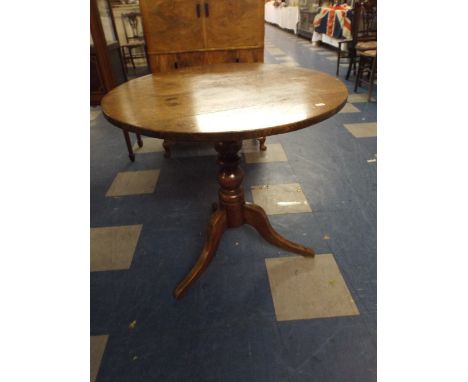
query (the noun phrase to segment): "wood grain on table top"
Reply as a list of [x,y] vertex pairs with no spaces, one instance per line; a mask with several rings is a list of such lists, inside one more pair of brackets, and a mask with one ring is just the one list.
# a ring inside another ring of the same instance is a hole
[[107,119],[117,126],[149,136],[167,139],[190,141],[240,140],[284,133],[313,125],[330,117],[339,111],[346,103],[348,92],[345,86],[339,79],[324,73],[308,69],[269,64],[258,63],[246,64],[236,63],[194,67],[163,74],[152,74],[129,81],[115,88],[104,97],[101,103],[103,112]]

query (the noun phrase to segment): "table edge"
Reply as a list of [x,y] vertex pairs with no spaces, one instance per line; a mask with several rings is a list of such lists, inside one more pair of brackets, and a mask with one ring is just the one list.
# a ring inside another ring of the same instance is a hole
[[323,114],[292,123],[263,128],[257,129],[239,131],[207,132],[195,132],[191,133],[179,132],[165,132],[152,130],[139,126],[133,125],[119,121],[107,115],[103,109],[102,113],[107,120],[115,126],[124,130],[145,136],[164,139],[168,140],[179,141],[209,142],[224,141],[243,140],[281,134],[295,131],[315,125],[331,117],[339,112],[346,104],[348,100],[348,95],[342,103],[335,108]]

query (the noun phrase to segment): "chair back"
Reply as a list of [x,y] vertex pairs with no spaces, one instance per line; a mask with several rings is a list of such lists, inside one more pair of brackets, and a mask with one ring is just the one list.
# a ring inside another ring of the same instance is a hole
[[144,37],[141,18],[141,14],[138,12],[131,12],[127,13],[122,13],[121,17],[124,31],[127,42],[128,43],[136,41],[143,41]]
[[353,12],[352,27],[351,25],[352,33],[352,45],[355,46],[358,42],[376,40],[377,38],[377,2],[374,0],[369,0],[365,1],[357,1],[354,8]]

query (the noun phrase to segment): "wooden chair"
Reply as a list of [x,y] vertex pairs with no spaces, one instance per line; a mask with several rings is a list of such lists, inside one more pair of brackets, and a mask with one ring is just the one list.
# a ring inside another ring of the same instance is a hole
[[[358,52],[377,49],[377,5],[376,0],[369,0],[365,1],[358,1],[355,5],[353,11],[351,30],[352,30],[352,39],[339,41],[338,46],[336,75],[339,76],[340,63],[342,58],[348,58],[349,60],[348,68],[346,78],[348,81],[352,68],[356,73],[356,64],[358,56]],[[347,46],[347,51],[343,50],[345,43]]]
[[[371,100],[372,92],[376,74],[377,70],[377,50],[368,50],[364,51],[358,51],[359,62],[358,65],[358,70],[355,83],[354,92],[357,92],[358,86],[360,86],[362,82],[366,82],[368,86],[368,102],[372,101]],[[363,75],[365,71],[367,71],[369,80],[367,81],[363,79]]]
[[146,53],[146,47],[143,32],[141,18],[141,14],[138,12],[130,12],[128,13],[122,13],[121,18],[126,40],[126,44],[121,44],[122,55],[126,70],[128,73],[128,62],[130,62],[134,71],[136,70],[135,59],[143,59],[147,60]]

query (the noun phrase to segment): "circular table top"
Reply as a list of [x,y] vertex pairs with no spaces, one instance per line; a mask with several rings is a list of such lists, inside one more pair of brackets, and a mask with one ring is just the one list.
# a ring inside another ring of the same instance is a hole
[[344,84],[336,78],[321,72],[302,68],[258,63],[252,64],[235,63],[194,67],[163,74],[152,74],[129,81],[115,88],[104,97],[101,103],[102,110],[106,118],[116,126],[145,135],[172,140],[195,141],[220,141],[248,139],[284,133],[313,125],[330,117],[339,111],[347,101],[348,91]]

